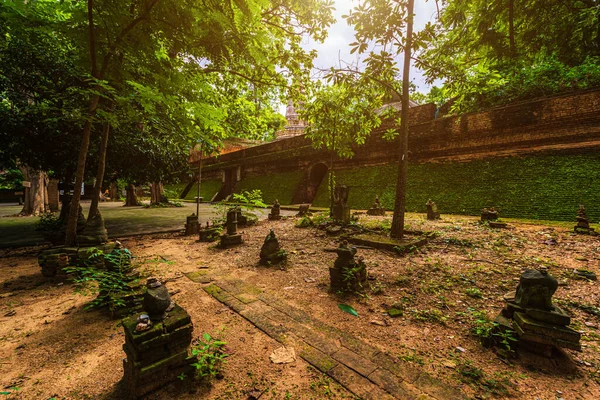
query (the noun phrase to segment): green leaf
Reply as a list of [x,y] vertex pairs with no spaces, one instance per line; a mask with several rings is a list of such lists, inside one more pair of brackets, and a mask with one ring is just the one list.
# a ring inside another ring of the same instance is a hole
[[345,312],[354,316],[358,317],[358,313],[357,312],[354,308],[349,305],[345,304],[338,304],[339,309]]

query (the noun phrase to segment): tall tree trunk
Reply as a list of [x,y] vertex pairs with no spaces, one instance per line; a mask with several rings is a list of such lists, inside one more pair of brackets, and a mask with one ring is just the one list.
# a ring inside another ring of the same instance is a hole
[[96,179],[95,185],[93,189],[92,200],[89,211],[87,221],[89,222],[91,220],[98,210],[98,206],[103,183],[103,179],[105,171],[105,165],[106,155],[108,140],[110,129],[110,124],[107,122],[102,133],[97,170]]
[[514,0],[508,0],[509,22],[509,43],[510,57],[513,58],[516,56],[515,33],[514,32]]
[[151,204],[158,204],[164,202],[166,202],[166,199],[164,195],[164,190],[162,182],[158,181],[159,182],[153,182],[151,185]]
[[88,112],[88,120],[84,125],[80,147],[76,172],[74,191],[71,201],[69,215],[67,219],[66,234],[65,244],[68,246],[72,246],[76,244],[78,211],[79,210],[81,195],[81,191],[84,179],[85,166],[90,139],[92,124],[92,119],[95,114],[99,99],[99,95],[94,95],[91,100]]
[[410,63],[412,42],[413,20],[414,0],[408,0],[407,11],[408,16],[404,60],[402,98],[401,123],[400,150],[400,157],[398,169],[398,177],[396,187],[396,196],[391,231],[391,237],[395,238],[402,239],[404,234],[405,206],[406,188],[408,161],[408,130],[409,100],[409,81]]
[[24,197],[23,195],[24,203],[21,212],[22,215],[38,215],[43,213],[46,211],[47,197],[47,190],[46,186],[47,180],[47,174],[43,171],[37,170],[27,166],[21,166],[20,169],[24,176],[26,182],[28,182],[29,187],[24,187]]
[[138,204],[137,192],[136,187],[132,184],[131,183],[126,186],[126,201],[125,206],[137,206]]

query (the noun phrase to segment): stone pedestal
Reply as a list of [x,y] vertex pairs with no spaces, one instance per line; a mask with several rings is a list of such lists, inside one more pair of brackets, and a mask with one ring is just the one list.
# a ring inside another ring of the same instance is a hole
[[577,224],[574,228],[574,232],[581,234],[597,235],[594,229],[590,227],[589,220],[584,206],[580,205],[578,210],[578,214],[576,218],[577,220]]
[[381,205],[378,196],[377,196],[375,200],[370,209],[367,210],[367,215],[378,216],[384,216],[385,214],[385,210]]
[[193,378],[196,369],[190,365],[198,361],[195,356],[188,356],[188,349],[192,341],[193,327],[189,314],[176,304],[164,320],[155,323],[148,329],[140,332],[136,330],[138,314],[123,319],[122,323],[125,334],[125,342],[123,349],[127,357],[123,360],[124,376],[125,385],[131,397],[135,398],[143,396],[173,381],[183,374],[189,379]]
[[350,208],[347,204],[349,193],[349,188],[344,185],[336,186],[334,190],[333,218],[337,222],[346,225],[350,223]]
[[361,258],[355,259],[354,257],[357,251],[355,247],[349,247],[347,242],[344,240],[336,250],[338,257],[334,263],[334,266],[329,268],[331,289],[335,291],[358,291],[362,289],[367,280],[367,273],[366,266]]
[[218,239],[219,237],[219,228],[211,227],[207,227],[199,230],[199,241],[204,242],[212,242]]
[[271,229],[269,234],[267,235],[263,244],[261,248],[260,257],[260,263],[267,265],[275,265],[285,261],[287,257],[287,253],[281,248],[278,240],[273,229]]
[[185,234],[186,236],[198,234],[200,226],[199,223],[198,218],[195,213],[186,218],[185,230]]
[[427,210],[427,220],[435,220],[440,219],[440,214],[437,207],[436,203],[429,199],[426,204]]
[[96,214],[86,223],[82,233],[77,236],[77,240],[80,246],[93,246],[102,244],[108,242],[107,232],[105,228],[103,219],[99,210],[97,210]]
[[[89,249],[92,247],[75,247],[57,246],[41,252],[38,258],[38,264],[40,265],[42,274],[46,277],[50,278],[63,275],[62,268],[68,265],[73,266],[83,266],[85,262],[89,259]],[[105,254],[110,253],[117,248],[117,242],[109,242],[93,247],[104,252]],[[100,263],[104,264],[104,257],[98,259]]]
[[279,220],[281,219],[280,210],[280,205],[277,199],[274,202],[273,206],[271,207],[271,211],[268,215],[268,219],[271,220]]
[[580,351],[581,349],[579,333],[568,327],[571,318],[560,308],[552,304],[552,297],[558,286],[558,281],[545,271],[527,270],[522,275],[515,294],[508,294],[504,297],[507,304],[496,321],[506,321],[500,325],[509,325],[512,319],[512,327],[518,335],[518,347],[543,356],[550,357],[554,354],[553,349],[556,347],[567,348]]
[[225,248],[243,243],[242,235],[237,233],[237,214],[239,210],[238,208],[232,208],[227,212],[226,233],[221,236],[220,243],[220,247]]
[[307,215],[309,211],[310,207],[310,204],[302,204],[300,205],[299,206],[299,210],[297,214],[295,215],[298,217],[303,217]]
[[66,275],[63,271],[63,268],[69,266],[69,257],[67,253],[58,252],[60,253],[46,254],[42,253],[38,258],[38,262],[41,268],[42,276],[49,278]]

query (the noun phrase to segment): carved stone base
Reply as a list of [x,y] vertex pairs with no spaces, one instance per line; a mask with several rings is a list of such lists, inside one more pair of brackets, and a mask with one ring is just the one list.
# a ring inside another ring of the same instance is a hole
[[221,236],[220,241],[220,247],[225,248],[241,244],[243,243],[243,239],[241,234],[237,234],[231,235],[226,234]]

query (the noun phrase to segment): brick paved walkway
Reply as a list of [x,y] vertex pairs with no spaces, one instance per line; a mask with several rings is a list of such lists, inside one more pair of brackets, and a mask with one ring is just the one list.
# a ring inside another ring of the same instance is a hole
[[336,380],[355,395],[363,399],[408,399],[431,400],[462,399],[467,398],[457,389],[449,386],[414,366],[397,362],[390,356],[381,352],[376,348],[340,330],[326,324],[293,307],[279,299],[239,280],[222,279],[204,288],[205,291],[235,311],[271,337],[286,346],[294,347],[301,357],[318,369]]

